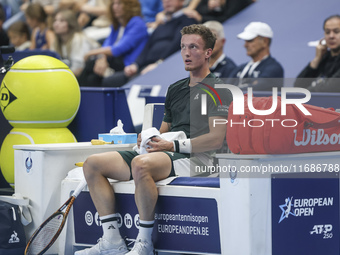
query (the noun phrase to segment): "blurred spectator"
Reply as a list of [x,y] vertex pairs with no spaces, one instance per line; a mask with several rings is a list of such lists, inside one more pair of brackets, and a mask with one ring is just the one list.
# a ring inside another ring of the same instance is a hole
[[[157,13],[153,22],[148,22],[147,24],[149,33],[151,34],[157,27],[158,25],[163,24],[169,20],[170,17],[171,19],[171,13],[174,13],[173,10],[169,10],[174,7],[175,2],[171,3],[171,1],[166,1],[162,0],[163,9],[164,10]],[[180,7],[177,11],[182,10],[180,11],[181,15],[182,15],[186,5],[185,4],[185,0],[182,0],[180,4],[178,1],[179,8]],[[197,3],[198,4],[200,0],[192,0],[193,2],[192,4],[196,6],[195,3]],[[167,7],[163,7],[166,3]],[[187,14],[184,15],[188,16]]]
[[44,9],[42,5],[38,3],[32,3],[26,8],[25,13],[26,21],[29,26],[32,30],[31,41],[31,45],[30,49],[41,49],[43,50],[50,49],[53,43],[55,38],[54,34],[52,30],[48,28],[47,19],[47,14]]
[[54,43],[51,49],[58,53],[62,60],[69,66],[71,71],[78,77],[83,69],[85,64],[84,57],[86,53],[93,49],[99,48],[100,47],[99,43],[85,36],[81,30],[77,21],[77,18],[74,12],[70,10],[62,10],[57,12],[53,23],[53,28],[56,38]]
[[25,11],[30,4],[30,2],[33,3],[37,3],[44,7],[44,11],[45,11],[47,15],[53,15],[59,8],[59,4],[60,0],[25,0],[26,2],[25,4],[21,6],[21,10]]
[[[260,22],[252,22],[248,25],[247,25],[242,33],[238,34],[238,38],[243,39],[245,42],[244,46],[247,52],[247,55],[252,58],[252,60],[237,67],[232,73],[230,77],[235,78],[229,81],[243,89],[251,87],[255,90],[270,90],[274,87],[283,87],[283,81],[284,71],[280,63],[273,58],[270,54],[270,47],[273,36],[273,32],[268,24]],[[274,79],[268,79],[270,78],[276,78]]]
[[159,24],[152,34],[143,50],[134,63],[126,66],[123,72],[119,72],[103,80],[102,86],[107,87],[118,87],[124,85],[130,78],[134,77],[138,74],[144,74],[154,69],[165,59],[180,49],[180,41],[181,37],[180,30],[185,26],[197,23],[194,19],[188,17],[182,12],[183,0],[163,0],[164,13],[165,23]]
[[7,31],[8,35],[10,39],[10,43],[15,47],[16,51],[21,51],[25,50],[30,49],[31,44],[30,37],[30,30],[28,26],[25,22],[21,21],[12,24]]
[[236,67],[236,66],[233,60],[225,56],[224,51],[224,47],[226,40],[223,26],[220,22],[216,21],[208,21],[203,24],[204,25],[210,29],[216,37],[216,40],[214,48],[212,54],[210,58],[209,67],[211,72],[216,76],[220,78],[225,78],[229,77],[231,73]]
[[142,9],[142,14],[145,22],[147,23],[154,22],[155,20],[156,15],[163,10],[163,5],[161,0],[140,0]]
[[340,77],[340,15],[334,15],[329,17],[325,20],[323,25],[324,33],[324,38],[320,40],[318,45],[316,47],[316,53],[314,58],[302,71],[299,75],[294,85],[296,87],[303,87],[313,92],[340,92],[340,83],[339,85]]
[[11,18],[9,17],[16,14],[16,13],[20,12],[20,7],[22,3],[23,5],[23,0],[0,0],[0,4],[4,7],[6,7],[10,9],[10,16],[6,18]]
[[196,19],[198,23],[203,23],[207,21],[214,20],[218,21],[222,23],[229,18],[253,2],[252,0],[191,0],[187,8],[185,8],[185,12],[188,16]]
[[110,5],[110,0],[60,0],[60,9],[71,9],[77,13],[78,22],[80,26],[83,30],[87,36],[95,40],[103,42],[110,34],[110,26],[111,22],[108,16],[108,5]]
[[109,18],[107,14],[108,5],[110,4],[110,0],[60,0],[60,9],[71,9],[77,14],[78,18],[78,22],[81,28],[84,28],[90,26],[96,26],[101,27],[106,26],[110,26],[110,22]]
[[4,31],[3,26],[3,24],[6,19],[6,15],[4,9],[2,5],[0,5],[0,46],[9,45],[9,39],[7,35],[6,31]]
[[33,3],[37,3],[43,6],[45,12],[48,16],[49,18],[50,19],[46,21],[49,22],[49,21],[56,10],[58,10],[60,0],[21,0],[22,4],[20,6],[20,11],[18,12],[5,22],[4,27],[5,31],[6,30],[10,27],[9,26],[18,21],[26,21],[25,18],[25,12],[28,6]]
[[81,86],[100,86],[103,78],[113,74],[117,71],[123,70],[125,66],[127,66],[134,62],[136,58],[143,49],[148,39],[147,29],[144,21],[141,16],[141,8],[138,0],[111,0],[109,11],[112,22],[111,32],[108,38],[106,39],[101,48],[88,52],[85,56],[85,60],[88,60],[84,69],[79,78],[79,82]]

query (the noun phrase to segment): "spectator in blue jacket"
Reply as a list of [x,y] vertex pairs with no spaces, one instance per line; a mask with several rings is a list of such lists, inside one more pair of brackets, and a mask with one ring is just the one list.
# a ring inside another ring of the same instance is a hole
[[163,9],[162,1],[160,0],[140,0],[142,11],[143,16],[144,20],[147,23],[156,21],[155,20],[155,16],[156,18],[157,13],[161,12]]
[[112,21],[111,32],[104,42],[101,48],[92,50],[85,55],[86,65],[79,78],[79,82],[80,86],[101,86],[102,79],[111,75],[118,71],[123,70],[125,66],[132,64],[143,49],[148,40],[148,36],[146,24],[141,16],[141,8],[138,0],[111,0],[109,7],[109,13]]
[[144,74],[154,69],[165,59],[174,53],[180,50],[180,43],[181,37],[180,30],[185,26],[197,23],[195,19],[187,17],[182,11],[184,0],[163,0],[164,14],[164,21],[157,25],[156,29],[152,33],[148,41],[143,50],[134,63],[132,63],[124,68],[124,72],[117,73],[103,81],[102,85],[106,87],[115,87],[124,85],[128,80],[135,77],[139,74]]
[[228,81],[238,86],[242,89],[245,89],[251,87],[255,90],[259,90],[263,91],[270,90],[274,87],[282,87],[283,85],[284,70],[280,63],[270,55],[270,47],[273,36],[273,32],[268,24],[261,22],[252,22],[248,25],[247,25],[242,33],[238,34],[238,38],[243,39],[245,42],[244,47],[246,48],[247,54],[251,59],[250,61],[239,66],[233,71],[230,77],[235,78]]

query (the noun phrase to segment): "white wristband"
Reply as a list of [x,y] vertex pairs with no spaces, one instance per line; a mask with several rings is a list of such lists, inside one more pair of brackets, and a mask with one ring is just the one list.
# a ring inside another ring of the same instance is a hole
[[189,153],[187,154],[191,153],[192,150],[191,141],[190,139],[185,139],[183,140],[178,140],[179,144],[179,152],[182,153]]

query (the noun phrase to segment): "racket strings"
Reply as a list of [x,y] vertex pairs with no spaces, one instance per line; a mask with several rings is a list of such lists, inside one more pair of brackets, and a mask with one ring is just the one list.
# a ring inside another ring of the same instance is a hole
[[57,214],[49,220],[46,224],[42,226],[40,230],[32,241],[27,250],[26,255],[34,255],[38,254],[46,248],[50,243],[59,229],[62,223],[64,218],[64,214]]

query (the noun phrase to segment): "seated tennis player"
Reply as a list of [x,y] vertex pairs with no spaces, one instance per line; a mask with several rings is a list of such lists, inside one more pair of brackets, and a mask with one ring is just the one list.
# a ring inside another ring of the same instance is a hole
[[[206,27],[202,25],[191,25],[184,27],[181,31],[181,53],[186,70],[190,72],[189,78],[182,79],[171,85],[168,90],[165,102],[165,109],[164,118],[160,128],[160,133],[179,131],[184,131],[187,137],[186,139],[170,141],[155,137],[151,138],[146,154],[139,154],[134,151],[116,151],[97,154],[88,157],[83,166],[84,173],[92,199],[99,214],[103,230],[103,236],[95,246],[75,253],[77,255],[125,254],[134,255],[153,255],[154,251],[152,236],[154,221],[155,206],[158,198],[158,192],[155,182],[177,175],[182,175],[190,176],[190,166],[197,165],[212,165],[215,151],[222,146],[226,133],[226,125],[215,125],[214,120],[218,119],[219,123],[227,119],[228,107],[232,100],[232,95],[228,89],[214,89],[214,84],[222,82],[209,71],[209,60],[213,50],[216,39],[213,33]],[[125,243],[120,234],[117,219],[114,191],[107,178],[125,181],[133,179],[135,184],[135,200],[140,218],[140,225],[139,232],[132,250],[128,251]],[[141,145],[141,139],[139,135],[137,145]]]

